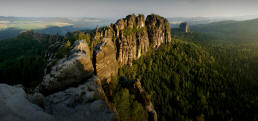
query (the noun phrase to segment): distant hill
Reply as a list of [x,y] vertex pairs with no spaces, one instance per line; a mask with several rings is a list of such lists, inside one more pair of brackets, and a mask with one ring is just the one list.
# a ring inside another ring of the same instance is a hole
[[180,23],[185,22],[189,23],[191,25],[208,24],[216,22],[227,21],[242,21],[251,20],[257,18],[258,18],[258,16],[256,15],[249,15],[247,16],[241,16],[225,17],[174,17],[168,18],[169,21],[171,25],[171,28],[176,28],[178,27]]
[[252,19],[254,20],[240,21],[226,21],[218,22],[207,24],[192,25],[191,28],[191,30],[202,32],[215,38],[216,39],[222,40],[243,41],[254,41],[258,40],[258,19]]
[[0,16],[0,40],[16,37],[21,31],[28,30],[36,30],[40,33],[47,34],[54,34],[58,33],[62,35],[63,35],[68,32],[72,32],[78,30],[87,30],[91,29],[96,28],[97,24],[99,26],[104,26],[109,24],[115,20],[108,18],[93,18],[83,17],[79,18],[59,17],[44,17],[40,18],[30,17],[6,17]]

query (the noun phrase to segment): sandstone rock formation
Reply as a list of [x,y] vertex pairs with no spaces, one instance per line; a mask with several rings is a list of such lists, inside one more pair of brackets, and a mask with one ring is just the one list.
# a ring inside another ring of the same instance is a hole
[[170,26],[168,20],[164,18],[154,14],[147,16],[146,22],[144,15],[139,15],[137,16],[133,14],[121,19],[119,19],[116,23],[106,27],[100,32],[96,29],[95,39],[101,39],[100,45],[99,43],[94,50],[94,57],[93,55],[94,60],[93,62],[95,70],[96,75],[104,82],[109,83],[111,76],[115,74],[120,66],[125,65],[131,65],[134,59],[135,60],[148,51],[149,47],[155,48],[155,49],[159,47],[162,43],[167,43],[171,41],[170,30]]
[[51,68],[50,72],[45,75],[42,82],[35,90],[44,94],[49,94],[58,90],[62,90],[71,85],[79,83],[93,75],[94,70],[90,56],[90,52],[88,46],[86,42],[81,40],[80,42],[79,40],[74,43],[73,48],[70,53],[68,57],[65,57],[57,61],[55,65]]
[[[101,81],[97,77],[93,75],[94,70],[90,55],[90,51],[87,42],[82,40],[75,41],[69,54],[63,58],[58,60],[55,65],[51,66],[50,72],[46,73],[41,84],[35,89],[35,93],[27,97],[32,103],[36,104],[42,108],[46,113],[51,115],[55,120],[60,121],[83,121],[86,119],[89,121],[109,121],[116,120],[115,111],[109,105],[104,92],[101,85]],[[52,49],[48,49],[52,52],[48,53],[47,57],[54,57],[56,51],[52,51]],[[57,47],[61,45],[60,40],[50,46],[53,47]],[[101,57],[109,57],[106,53]],[[110,49],[107,43],[103,43]],[[104,48],[99,48],[105,50],[104,52],[108,52]],[[48,63],[53,63],[50,61],[54,59],[50,59]],[[115,50],[110,50],[110,52],[115,52]],[[115,53],[114,58],[115,60]]]
[[116,24],[115,25],[117,36],[116,38],[118,38],[116,42],[117,42],[117,59],[120,64],[123,65],[127,64],[130,65],[132,64],[132,61],[140,57],[142,54],[147,52],[149,47],[149,41],[147,31],[145,27],[145,22],[143,14],[136,17],[134,14],[132,14],[123,19],[118,20]]
[[[56,42],[50,46],[46,54],[48,66],[46,69],[43,81],[38,85],[33,94],[26,96],[26,95],[23,89],[6,85],[0,86],[0,104],[4,104],[0,110],[0,120],[3,121],[12,119],[15,121],[31,121],[35,120],[54,121],[110,121],[118,119],[115,109],[110,106],[101,85],[111,82],[111,76],[116,76],[119,68],[124,65],[132,65],[133,61],[145,54],[150,49],[156,49],[163,43],[167,43],[171,41],[169,23],[166,19],[157,15],[148,15],[146,21],[144,15],[135,15],[133,14],[119,20],[115,23],[100,30],[96,29],[95,39],[101,42],[95,46],[92,58],[90,52],[87,42],[82,40],[75,41],[73,45],[66,55],[60,59],[55,57],[59,48],[64,46],[65,40],[57,35],[49,38]],[[151,102],[146,96],[144,89],[142,88],[139,80],[134,83],[134,88],[142,98],[143,102],[142,103],[154,121],[157,121],[157,114]],[[8,91],[2,91],[1,88],[2,88]]]
[[[0,112],[0,120],[3,121],[86,121],[84,120],[91,121],[112,121],[116,120],[115,115],[109,107],[105,99],[105,95],[100,82],[96,76],[94,76],[88,80],[83,84],[81,84],[75,87],[67,88],[66,90],[57,92],[45,97],[43,94],[37,93],[32,95],[26,96],[26,94],[22,88],[14,87],[4,84],[0,84],[0,101],[1,105]],[[33,103],[29,102],[33,100]],[[41,104],[39,106],[35,104]]]
[[179,27],[180,31],[183,32],[187,33],[190,32],[190,28],[188,23],[186,22],[184,22],[180,24]]
[[115,120],[115,116],[113,112],[108,108],[107,104],[104,99],[103,91],[98,79],[96,76],[94,76],[88,80],[87,81],[87,82],[76,87],[69,88],[63,91],[57,92],[50,95],[46,97],[46,100],[45,111],[50,114],[58,121],[86,121],[84,120],[91,121],[111,121]]
[[170,26],[168,20],[160,16],[152,14],[152,15],[147,16],[146,20],[146,24],[150,41],[150,43],[151,47],[156,48],[157,48],[163,43],[167,43],[171,41]]
[[116,50],[115,45],[110,39],[112,38],[106,38],[97,45],[94,51],[93,57],[93,61],[96,75],[98,75],[98,77],[101,81],[102,79],[102,83],[106,83],[105,82],[109,83],[110,81],[109,77],[116,75],[118,70],[118,64],[116,60]]

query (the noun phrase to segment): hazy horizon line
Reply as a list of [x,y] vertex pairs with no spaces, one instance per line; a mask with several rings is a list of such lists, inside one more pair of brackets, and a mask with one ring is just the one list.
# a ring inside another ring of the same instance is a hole
[[[96,18],[101,19],[105,18],[106,20],[106,18],[111,19],[115,19],[120,18],[122,17],[103,17],[87,16],[19,16],[9,15],[11,16],[0,15],[0,17],[15,17],[20,18],[18,17],[23,18]],[[161,17],[170,18],[224,18],[239,17],[257,16],[258,18],[258,14],[252,14],[248,15],[241,15],[225,16],[172,16],[174,17],[168,16],[163,16]],[[133,13],[129,14],[125,14],[124,18],[125,17],[128,15],[129,15],[133,14],[138,15],[143,13]],[[157,14],[156,13],[153,13],[149,14],[144,14],[145,16],[153,14]],[[157,15],[159,15],[158,13]]]

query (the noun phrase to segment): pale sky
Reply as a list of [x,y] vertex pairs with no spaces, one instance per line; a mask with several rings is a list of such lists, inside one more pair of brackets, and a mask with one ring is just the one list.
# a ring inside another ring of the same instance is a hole
[[134,13],[139,14],[137,13],[149,14],[154,13],[159,14],[166,17],[221,17],[253,15],[258,15],[258,0],[0,0],[0,16],[10,16],[33,17],[114,17],[118,18],[126,16],[127,14]]

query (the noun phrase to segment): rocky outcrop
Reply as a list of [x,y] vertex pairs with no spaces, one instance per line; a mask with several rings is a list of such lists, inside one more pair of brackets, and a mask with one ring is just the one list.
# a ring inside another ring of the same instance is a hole
[[94,54],[93,59],[94,57],[93,65],[94,63],[95,72],[103,82],[109,83],[110,79],[112,75],[116,75],[118,68],[123,65],[131,65],[133,61],[140,57],[148,51],[149,47],[155,48],[155,49],[159,47],[162,43],[167,43],[171,41],[170,32],[170,26],[168,20],[164,18],[157,15],[149,15],[145,21],[144,15],[139,15],[137,16],[133,14],[121,19],[119,19],[116,23],[106,27],[101,31],[96,30],[96,34],[95,39],[101,39],[101,43],[96,46],[94,50]]
[[157,113],[150,99],[148,99],[146,93],[144,89],[142,88],[141,83],[139,79],[136,79],[133,85],[134,89],[135,91],[136,89],[137,95],[141,95],[138,97],[142,98],[140,100],[144,102],[140,102],[145,106],[145,110],[149,113],[149,119],[152,121],[158,121],[158,118]]
[[118,64],[116,58],[116,49],[115,45],[111,40],[111,38],[106,38],[97,45],[94,51],[93,56],[93,61],[94,65],[95,73],[102,82],[103,83],[109,83],[110,81],[110,77],[113,76],[117,75],[118,68]]
[[105,95],[100,82],[96,76],[89,79],[84,83],[77,86],[68,88],[63,91],[56,92],[50,95],[45,97],[43,94],[37,93],[27,96],[23,89],[21,88],[9,86],[4,84],[0,84],[0,101],[1,105],[0,112],[0,120],[3,121],[64,121],[112,121],[116,120],[115,115],[108,105],[105,99]]
[[190,32],[190,28],[188,23],[186,22],[184,22],[180,24],[179,27],[180,31],[183,32],[187,33]]
[[44,94],[49,94],[58,90],[60,90],[64,89],[69,86],[79,83],[93,75],[94,70],[93,67],[88,46],[86,42],[82,40],[79,40],[74,43],[73,48],[70,53],[68,57],[65,57],[57,61],[55,65],[51,67],[50,72],[45,74],[45,75],[42,82],[36,89],[37,92],[40,92]]
[[[50,115],[51,119],[58,121],[83,121],[86,119],[89,121],[111,121],[116,120],[118,116],[114,113],[115,111],[109,104],[101,85],[101,81],[94,74],[94,70],[92,62],[90,55],[90,51],[87,43],[83,40],[76,40],[71,48],[69,53],[65,53],[66,55],[62,58],[57,60],[53,66],[46,72],[42,82],[38,85],[33,94],[27,96],[27,99],[33,104],[37,105],[45,115]],[[48,60],[48,65],[51,65],[56,58],[56,54],[58,51],[58,49],[63,47],[66,41],[60,40],[51,45],[46,55],[46,59]],[[98,53],[99,58],[103,58],[105,63],[105,57],[109,57],[106,49],[110,50],[112,59],[116,59],[116,54],[111,52],[115,52],[115,48],[111,49],[109,45],[113,45],[112,41],[107,41],[107,43],[102,43],[108,46],[100,46],[100,50],[104,49],[105,50],[102,56]],[[100,67],[99,65],[96,67]]]
[[98,79],[96,76],[94,76],[88,80],[87,81],[87,82],[76,87],[69,88],[63,91],[57,92],[50,95],[46,97],[45,111],[50,114],[58,121],[86,121],[84,120],[91,121],[111,121],[115,120],[115,116],[113,112],[109,109],[106,102],[105,101],[104,97],[102,88]]
[[[0,87],[0,103],[4,105],[0,108],[0,120],[3,121],[12,119],[16,121],[44,120],[49,121],[81,121],[85,120],[90,121],[109,121],[118,119],[116,111],[110,106],[101,85],[111,82],[111,76],[116,76],[119,68],[124,65],[132,65],[133,61],[145,54],[150,49],[157,49],[161,44],[170,42],[170,29],[168,21],[164,18],[156,15],[149,15],[145,21],[144,15],[135,15],[133,14],[119,20],[115,23],[100,30],[97,29],[94,39],[100,41],[95,47],[93,53],[93,57],[91,57],[90,51],[87,43],[83,40],[76,40],[71,48],[68,42],[63,38],[53,36],[49,38],[56,42],[50,46],[46,55],[48,66],[47,66],[43,80],[34,91],[34,94],[27,96],[26,95],[23,89],[4,85],[5,90],[9,90],[6,92],[1,90],[1,84]],[[134,87],[143,102],[141,102],[149,113],[152,120],[157,121],[157,114],[151,102],[147,97],[146,94],[139,81],[135,81]],[[59,52],[60,49],[65,49],[65,56],[57,57]],[[70,48],[63,48],[68,44]],[[17,92],[17,96],[13,94]]]
[[157,48],[163,43],[167,43],[171,41],[170,26],[168,20],[160,16],[152,14],[152,15],[147,16],[146,20],[146,24],[150,41],[150,43],[151,47],[156,48]]
[[0,120],[3,121],[56,121],[54,117],[53,117],[49,114],[45,113],[43,109],[36,105],[31,103],[26,97],[27,97],[25,91],[20,87],[15,87],[4,84],[0,84],[0,102],[1,106],[0,111]]
[[132,14],[123,19],[118,20],[116,24],[114,25],[116,29],[117,41],[117,58],[118,62],[122,65],[131,65],[133,60],[134,60],[140,57],[142,54],[147,52],[149,47],[149,41],[147,31],[145,27],[145,22],[144,15],[140,15],[136,17],[134,14]]

